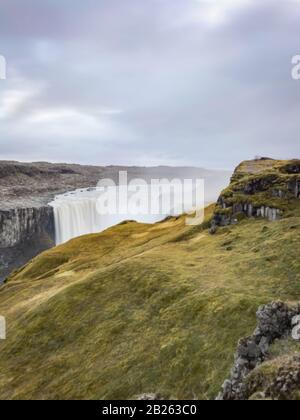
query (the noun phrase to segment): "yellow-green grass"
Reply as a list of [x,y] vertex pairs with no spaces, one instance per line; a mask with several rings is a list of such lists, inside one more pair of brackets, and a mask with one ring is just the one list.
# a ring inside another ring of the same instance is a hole
[[246,175],[253,174],[261,174],[265,172],[272,171],[278,171],[284,173],[288,173],[291,166],[300,166],[300,159],[286,160],[262,159],[258,159],[256,160],[244,161],[237,167],[235,171],[235,175],[238,174]]
[[245,220],[234,226],[220,228],[215,235],[209,235],[207,220],[211,217],[213,205],[207,211],[205,226],[199,227],[185,227],[184,216],[153,225],[138,224],[132,222],[119,225],[100,234],[84,236],[42,254],[12,276],[0,290],[0,314],[7,317],[7,341],[0,341],[0,399],[129,399],[146,392],[158,392],[167,399],[215,398],[223,381],[229,374],[238,339],[252,333],[256,323],[255,313],[259,305],[278,299],[296,302],[300,297],[299,225],[300,217],[299,205],[289,217],[272,223],[264,220]]

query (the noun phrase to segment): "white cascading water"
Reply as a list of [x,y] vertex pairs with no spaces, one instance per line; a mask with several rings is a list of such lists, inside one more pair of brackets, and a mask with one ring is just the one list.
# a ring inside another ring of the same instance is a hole
[[51,204],[54,210],[55,230],[56,244],[62,244],[73,238],[89,233],[96,233],[106,228],[105,220],[97,213],[96,203],[97,197],[89,196],[81,191],[57,196]]
[[[97,202],[99,198],[99,193],[97,188],[82,189],[56,196],[53,202],[49,203],[54,209],[56,244],[58,245],[66,242],[73,238],[92,233],[98,233],[125,220],[134,220],[143,223],[154,223],[159,221],[171,214],[179,214],[184,212],[180,210],[176,213],[174,210],[159,214],[131,214],[100,214],[97,207]],[[173,204],[179,208],[182,207],[182,195],[173,197]],[[193,206],[191,204],[185,207],[185,211],[192,210]],[[117,191],[120,187],[116,186]]]

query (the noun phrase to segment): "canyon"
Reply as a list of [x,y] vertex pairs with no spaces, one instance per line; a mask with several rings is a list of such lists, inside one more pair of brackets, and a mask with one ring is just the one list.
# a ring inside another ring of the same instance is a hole
[[[58,195],[73,191],[77,189],[95,187],[101,179],[112,179],[117,185],[120,171],[127,171],[128,181],[140,178],[150,183],[151,179],[164,178],[171,180],[175,178],[182,179],[189,179],[204,178],[206,185],[206,201],[211,202],[216,200],[218,193],[227,183],[230,176],[230,171],[218,171],[189,167],[169,167],[165,166],[153,167],[97,166],[89,166],[73,164],[56,164],[44,162],[26,163],[11,161],[0,161],[0,283],[15,269],[19,268],[32,258],[45,250],[54,246],[56,242],[54,210],[49,204]],[[78,233],[93,233],[93,229],[82,229]],[[104,224],[104,228],[112,224]]]

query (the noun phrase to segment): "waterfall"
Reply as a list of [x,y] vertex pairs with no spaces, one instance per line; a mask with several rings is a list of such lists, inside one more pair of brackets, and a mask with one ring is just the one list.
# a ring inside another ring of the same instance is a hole
[[[84,190],[79,190],[61,195],[56,196],[54,201],[48,204],[53,207],[54,212],[56,245],[58,245],[66,242],[73,238],[92,233],[98,233],[125,220],[134,220],[143,223],[155,223],[168,215],[158,215],[144,214],[140,215],[124,214],[99,214],[97,207],[97,202],[99,195],[96,189],[86,189]],[[117,189],[120,187],[114,187]]]
[[96,198],[81,198],[62,196],[58,196],[52,204],[54,210],[55,230],[56,245],[61,244],[75,237],[90,233],[96,233],[102,231],[107,227],[104,221],[97,212],[96,205]]
[[[170,215],[180,214],[186,211],[192,210],[193,206],[190,204],[183,209],[182,204],[183,201],[191,203],[187,193],[183,194],[180,190],[174,193],[171,199],[168,189],[163,192],[160,191],[158,196],[153,201],[153,197],[148,196],[148,185],[144,185],[140,188],[146,188],[147,193],[143,197],[147,203],[147,207],[142,213],[134,213],[130,212],[126,213],[128,204],[125,211],[115,213],[112,211],[107,214],[99,212],[98,201],[100,194],[99,189],[95,188],[82,189],[56,196],[53,202],[49,203],[53,208],[54,212],[55,230],[56,245],[64,243],[73,238],[92,233],[98,233],[125,220],[133,220],[143,223],[154,223],[159,221]],[[168,206],[160,209],[160,212],[151,212],[149,206],[150,200],[156,204],[163,201],[164,197],[167,197]],[[112,190],[116,192],[116,196],[120,197],[122,187],[116,185]]]

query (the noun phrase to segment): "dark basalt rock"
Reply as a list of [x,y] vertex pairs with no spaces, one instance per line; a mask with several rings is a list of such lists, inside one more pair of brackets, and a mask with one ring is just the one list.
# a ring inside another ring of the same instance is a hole
[[297,159],[290,161],[290,162],[282,167],[281,170],[283,173],[292,174],[299,174],[300,172],[300,160],[298,159]]
[[298,179],[292,179],[288,184],[288,189],[293,195],[294,193],[295,198],[300,198],[300,180]]
[[245,184],[242,191],[246,194],[251,195],[253,195],[259,192],[263,192],[269,190],[277,179],[278,178],[276,174],[269,176],[251,180],[245,183]]

